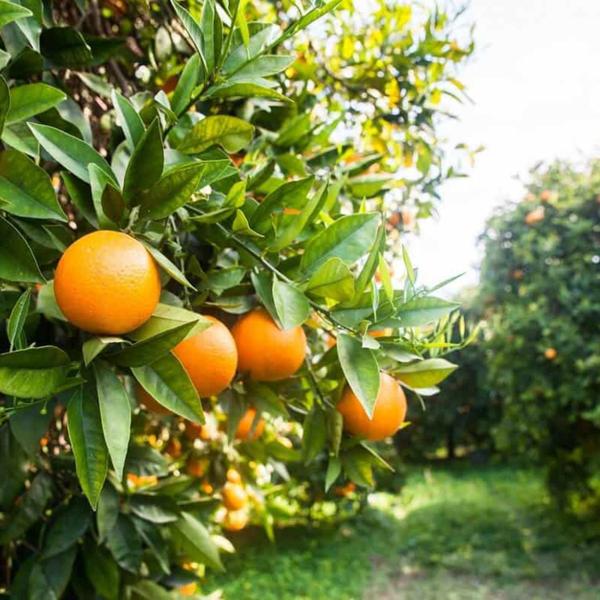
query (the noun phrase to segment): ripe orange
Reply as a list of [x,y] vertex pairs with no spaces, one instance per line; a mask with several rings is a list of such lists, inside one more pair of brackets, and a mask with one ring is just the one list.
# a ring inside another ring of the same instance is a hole
[[208,468],[209,462],[208,458],[200,458],[192,457],[187,460],[186,466],[186,471],[189,476],[199,478],[203,477],[206,473]]
[[532,225],[538,223],[544,219],[545,213],[544,207],[538,207],[527,214],[525,218],[525,223],[528,225]]
[[544,354],[545,358],[549,360],[553,360],[557,357],[558,353],[556,349],[552,347],[550,347],[545,350]]
[[243,508],[242,510],[230,511],[226,514],[223,524],[224,528],[229,531],[239,531],[245,528],[248,523],[248,514]]
[[540,193],[540,200],[543,202],[548,202],[552,200],[554,196],[554,192],[550,190],[546,189]]
[[141,385],[137,384],[136,387],[136,396],[139,403],[144,405],[146,409],[157,414],[164,415],[169,415],[173,413],[168,409],[157,402]]
[[192,596],[196,594],[197,590],[197,584],[194,582],[192,582],[181,586],[179,586],[178,591],[181,596]]
[[232,332],[238,349],[239,367],[240,372],[248,372],[251,378],[258,381],[277,381],[285,379],[294,374],[301,366],[304,360],[306,351],[306,338],[302,327],[298,326],[288,330],[281,330],[270,316],[265,309],[259,308],[243,316],[234,326]]
[[237,483],[227,482],[224,486],[222,492],[223,498],[223,502],[226,508],[233,511],[241,509],[247,505],[248,499],[247,494],[241,484]]
[[213,396],[219,394],[229,386],[235,375],[238,359],[236,344],[228,328],[219,320],[211,316],[203,316],[212,323],[208,328],[182,341],[172,351],[185,368],[201,397]]
[[166,452],[171,458],[176,459],[180,457],[182,452],[182,447],[181,443],[179,439],[174,437],[169,440],[166,448]]
[[346,386],[341,399],[337,406],[337,410],[342,414],[344,422],[344,428],[352,434],[374,441],[381,440],[394,434],[400,427],[405,419],[407,407],[405,395],[399,383],[388,374],[380,373],[380,388],[376,400],[373,418],[369,419],[358,399],[349,386]]
[[60,259],[55,274],[54,287],[57,303],[68,320],[81,329],[95,334],[118,335],[134,330],[150,318],[159,300],[161,285],[158,269],[154,260],[142,244],[129,235],[114,231],[96,231],[82,237],[69,246]]
[[246,440],[248,439],[252,428],[254,426],[253,434],[250,439],[253,440],[259,439],[263,432],[265,424],[262,418],[254,425],[254,421],[256,414],[256,410],[253,408],[249,408],[238,424],[236,432],[236,439]]
[[233,468],[229,468],[227,471],[226,476],[227,481],[233,483],[237,483],[237,484],[241,483],[242,479],[240,474],[237,470]]

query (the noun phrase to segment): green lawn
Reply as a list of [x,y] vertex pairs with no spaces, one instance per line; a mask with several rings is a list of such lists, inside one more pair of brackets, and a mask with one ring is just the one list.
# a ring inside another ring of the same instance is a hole
[[563,521],[553,512],[539,476],[535,472],[505,468],[455,469],[422,469],[413,471],[401,495],[376,494],[371,497],[370,506],[363,514],[335,531],[319,532],[295,529],[280,534],[275,546],[259,538],[242,545],[240,553],[227,561],[227,573],[209,580],[207,591],[221,589],[226,600],[272,600],[427,599],[516,599],[595,599],[600,598],[600,540],[592,541],[591,527]]

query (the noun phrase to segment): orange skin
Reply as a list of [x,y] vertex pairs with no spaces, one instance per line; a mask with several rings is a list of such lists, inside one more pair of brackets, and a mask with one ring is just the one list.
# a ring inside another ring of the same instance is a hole
[[166,452],[171,458],[176,459],[180,457],[182,452],[182,446],[180,441],[176,438],[171,438],[168,443],[166,448]]
[[525,223],[528,225],[532,225],[537,223],[543,221],[545,214],[544,207],[538,207],[532,211],[527,214],[525,218]]
[[54,287],[57,303],[68,320],[81,329],[92,333],[106,335],[118,335],[132,331],[140,326],[150,318],[159,300],[161,289],[159,272],[154,260],[142,244],[129,235],[114,231],[96,231],[76,240],[63,254],[56,269]]
[[163,91],[167,94],[175,90],[176,87],[178,82],[178,76],[174,75],[167,79],[161,87],[162,91]]
[[245,528],[248,523],[248,513],[244,510],[237,510],[235,511],[231,511],[226,514],[223,524],[224,528],[228,531],[233,531],[231,532],[239,531]]
[[196,594],[197,590],[197,585],[194,581],[190,583],[186,584],[178,588],[178,593],[182,596],[192,596]]
[[200,489],[202,492],[208,495],[212,495],[214,491],[212,484],[206,479],[201,482]]
[[517,270],[514,270],[512,275],[515,280],[522,280],[524,277],[524,271],[520,269],[515,269]]
[[348,482],[345,486],[339,486],[334,488],[334,494],[339,497],[346,497],[353,493],[356,489],[356,485],[352,482]]
[[139,404],[143,404],[146,409],[154,413],[161,415],[170,415],[173,413],[171,411],[157,402],[141,385],[137,384],[136,387],[136,396]]
[[224,505],[229,510],[233,511],[242,509],[247,505],[248,501],[247,495],[243,487],[238,483],[227,482],[224,486],[222,492]]
[[155,485],[158,481],[157,477],[153,475],[145,476],[139,476],[133,473],[127,473],[127,479],[128,483],[135,487],[150,486]]
[[257,381],[277,381],[285,379],[294,374],[303,364],[306,351],[306,338],[302,327],[298,326],[288,330],[281,330],[270,316],[265,309],[259,308],[243,316],[233,327],[232,333],[237,345],[240,371],[249,373],[250,377]]
[[380,388],[376,400],[373,418],[369,418],[349,386],[346,386],[340,401],[337,405],[337,410],[342,414],[344,422],[344,428],[351,434],[373,441],[382,440],[394,434],[400,427],[405,419],[407,407],[405,395],[399,383],[388,374],[380,373]]
[[[263,433],[265,424],[263,419],[261,419],[254,425],[256,414],[256,410],[253,408],[249,408],[238,424],[236,432],[236,438],[242,440],[249,440],[247,439],[255,440],[261,437],[262,433]],[[250,435],[253,425],[255,426],[251,436]]]
[[206,473],[208,466],[208,458],[201,459],[192,457],[187,461],[186,466],[186,473],[192,477],[200,478],[203,477]]
[[236,470],[230,467],[227,471],[226,477],[227,481],[233,483],[240,484],[242,480],[240,473]]
[[547,202],[553,199],[553,192],[550,190],[543,190],[540,194],[540,200],[543,202]]
[[553,360],[557,357],[558,353],[556,349],[552,347],[545,349],[544,355],[547,360]]
[[182,341],[173,349],[173,353],[181,362],[201,397],[207,397],[219,394],[229,386],[235,375],[237,367],[238,359],[236,344],[228,328],[219,320],[211,316],[203,316],[212,323],[208,328]]

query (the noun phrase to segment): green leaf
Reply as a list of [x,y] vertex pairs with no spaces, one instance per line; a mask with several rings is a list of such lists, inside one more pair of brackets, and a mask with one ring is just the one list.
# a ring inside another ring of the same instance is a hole
[[120,510],[120,500],[119,495],[112,485],[107,482],[101,492],[98,504],[96,516],[97,527],[99,536],[99,542],[104,542],[116,524]]
[[72,547],[86,532],[91,522],[91,515],[89,507],[83,498],[74,496],[67,506],[57,512],[45,536],[42,558],[47,559],[51,557],[62,553]]
[[27,289],[19,298],[15,304],[10,314],[6,327],[11,350],[14,348],[19,346],[25,322],[29,313],[31,302],[31,290]]
[[[251,217],[252,227],[261,234],[265,234],[272,226],[273,217],[274,213],[283,214],[285,208],[290,208],[303,211],[306,208],[308,214],[300,215],[289,215],[300,219],[300,224],[302,224],[302,220],[310,216],[310,207],[306,207],[307,202],[307,198],[314,181],[314,177],[310,177],[299,180],[285,183],[269,194],[266,197],[255,210]],[[289,224],[290,218],[284,226]],[[278,238],[275,238],[277,242],[281,242]],[[276,246],[281,246],[281,243],[277,243]]]
[[372,417],[380,385],[380,376],[379,367],[375,355],[372,350],[363,347],[360,341],[344,333],[340,333],[337,338],[337,351],[341,366],[347,381],[368,416]]
[[161,177],[164,164],[164,153],[159,119],[157,117],[150,125],[138,143],[129,161],[125,175],[123,187],[124,198],[129,205],[138,205],[141,200],[141,192],[151,188]]
[[310,313],[310,304],[305,295],[292,285],[282,281],[275,277],[273,280],[273,287],[272,292],[275,308],[277,312],[278,319],[284,330],[293,328],[305,322]]
[[255,231],[251,228],[248,220],[245,214],[242,210],[236,210],[234,219],[231,226],[232,232],[235,233],[245,235],[251,237],[255,237],[262,238],[263,236],[259,233]]
[[143,340],[125,348],[110,356],[111,361],[121,366],[134,367],[140,367],[151,364],[166,355],[193,330],[197,322],[191,321],[161,332],[154,336]]
[[144,243],[144,245],[158,264],[169,276],[182,285],[192,289],[195,289],[193,285],[189,282],[182,271],[171,261],[163,254],[151,245]]
[[292,104],[293,100],[271,88],[256,83],[252,81],[240,82],[225,83],[213,86],[206,91],[205,98],[246,98],[250,97],[271,99],[279,101],[285,104]]
[[171,354],[167,354],[150,365],[132,368],[133,375],[141,385],[157,402],[173,412],[195,422],[204,422],[204,417],[200,400],[198,394],[187,373],[176,357]]
[[382,223],[379,227],[368,257],[360,273],[356,282],[354,299],[351,305],[356,305],[362,300],[362,296],[364,292],[371,283],[375,275],[378,264],[380,253],[384,251],[385,247],[385,230]]
[[52,27],[43,29],[40,40],[41,53],[44,57],[52,66],[57,67],[72,68],[76,69],[90,65],[92,61],[92,56],[91,49],[81,33],[72,27]]
[[29,455],[36,456],[40,448],[39,444],[41,439],[47,431],[52,414],[53,407],[53,403],[37,403],[37,402],[26,408],[22,407],[11,415],[10,420],[10,429],[20,445]]
[[53,219],[66,222],[67,219],[57,199],[48,174],[23,154],[15,150],[6,150],[0,154],[0,208],[12,214],[23,217],[38,219]]
[[6,0],[0,0],[0,28],[18,19],[22,19],[33,15],[31,11],[24,7]]
[[313,295],[341,302],[352,299],[355,292],[355,282],[352,273],[347,265],[340,258],[332,257],[322,264],[313,274],[306,285],[305,291]]
[[196,327],[192,332],[197,333],[208,327],[210,322],[197,313],[175,306],[159,303],[155,309],[151,318],[139,328],[128,334],[129,338],[138,341],[151,338],[164,331],[175,328],[184,323],[188,323],[193,322]]
[[190,201],[192,194],[198,190],[202,179],[211,167],[206,163],[195,162],[171,169],[154,185],[141,195],[140,206],[140,217],[151,219],[162,219],[167,217]]
[[414,285],[416,279],[414,270],[408,251],[403,244],[402,251],[403,261],[405,265],[407,276],[411,284]]
[[94,372],[96,380],[96,388],[103,432],[108,450],[117,477],[120,481],[123,476],[123,470],[129,445],[131,421],[131,406],[128,394],[122,382],[114,371],[104,361],[95,361],[94,366]]
[[99,154],[88,144],[80,139],[53,127],[39,124],[29,123],[29,127],[40,144],[53,159],[79,178],[89,183],[88,164],[94,164],[108,176],[114,184],[118,185],[110,167],[104,158]]
[[140,142],[144,134],[145,130],[144,123],[136,110],[129,100],[128,100],[116,90],[112,90],[112,101],[116,111],[118,123],[122,129],[130,149],[133,151]]
[[[253,59],[264,52],[266,47],[272,45],[275,41],[280,30],[276,25],[267,25],[260,29],[258,32],[251,36],[249,40],[243,41],[231,51],[223,65],[223,71],[229,76]],[[244,6],[240,4],[240,9]]]
[[319,19],[326,14],[334,10],[343,0],[331,0],[324,4],[319,4],[305,14],[288,28],[277,41],[276,45],[280,44],[294,35],[298,32],[304,30],[312,23]]
[[10,91],[5,79],[0,75],[0,134],[2,134],[4,128],[6,117],[10,108]]
[[76,470],[80,484],[93,509],[95,510],[106,478],[108,467],[108,452],[102,429],[101,415],[95,390],[92,385],[88,384],[79,388],[69,402],[67,412],[69,437],[75,458]]
[[83,217],[96,229],[99,228],[90,187],[83,181],[73,176],[69,172],[62,171],[61,176],[65,185],[66,190],[72,203]]
[[399,366],[394,369],[394,376],[414,389],[434,387],[449,376],[458,366],[442,358],[433,358],[420,361],[412,364]]
[[82,351],[85,366],[88,366],[108,345],[115,343],[122,343],[126,341],[122,338],[116,337],[100,336],[102,337],[92,337],[83,342]]
[[201,18],[201,27],[203,38],[203,44],[202,44],[208,75],[211,75],[218,60],[222,41],[221,36],[221,32],[220,21],[216,13],[214,0],[205,0],[203,4]]
[[340,475],[341,471],[341,461],[336,457],[330,457],[327,468],[325,479],[325,491],[327,492]]
[[158,524],[170,523],[176,521],[179,517],[179,511],[175,500],[167,496],[139,493],[131,496],[129,503],[129,507],[134,514],[147,521]]
[[379,256],[378,272],[381,278],[381,280],[384,290],[389,302],[393,305],[394,301],[394,293],[393,286],[389,269],[384,257],[381,253]]
[[401,319],[402,326],[407,327],[415,327],[424,325],[437,320],[445,316],[457,308],[459,304],[434,297],[417,297],[399,306],[396,316]]
[[197,86],[205,76],[202,66],[199,55],[195,54],[188,59],[179,79],[171,100],[172,111],[177,115],[181,115],[189,104],[192,98],[192,94]]
[[119,514],[116,524],[107,537],[106,543],[114,558],[119,565],[124,569],[133,573],[138,573],[141,564],[143,551],[141,538],[136,530],[132,520],[129,516],[123,514]]
[[244,78],[247,80],[251,80],[263,77],[266,77],[280,73],[284,71],[295,62],[295,56],[277,55],[262,55],[254,59],[247,63],[228,78],[228,81],[236,81],[236,79]]
[[33,479],[29,488],[22,497],[19,503],[16,511],[11,514],[11,519],[0,530],[0,544],[5,545],[10,541],[19,538],[35,523],[40,519],[48,501],[52,498],[54,486],[52,480],[49,475],[42,471],[37,474]]
[[169,593],[161,586],[153,581],[148,579],[143,579],[128,588],[132,592],[131,596],[132,600],[173,600],[173,596]]
[[41,273],[35,257],[29,245],[26,240],[17,228],[8,221],[0,216],[0,278],[9,281],[28,283],[33,283],[44,282],[44,278]]
[[357,484],[366,487],[372,487],[374,484],[372,464],[373,464],[373,459],[370,453],[364,448],[359,446],[351,449],[342,456],[342,464],[345,471],[349,478]]
[[370,249],[376,234],[380,221],[380,215],[376,213],[368,213],[345,216],[340,218],[327,228],[317,234],[308,241],[300,264],[301,268],[309,273],[313,272],[330,257],[338,257],[346,263],[351,264],[358,260]]
[[235,153],[249,145],[252,140],[254,132],[254,126],[243,120],[232,116],[221,115],[207,117],[196,123],[192,129],[184,139],[178,148],[179,151],[190,154],[199,153],[215,145],[220,145],[229,153]]
[[206,72],[208,72],[206,64],[206,60],[203,54],[204,37],[200,26],[186,9],[181,6],[176,0],[171,0],[171,3],[178,17],[189,35],[194,46],[203,65]]
[[106,550],[98,545],[88,538],[86,538],[81,555],[82,556],[85,573],[92,584],[95,592],[105,600],[118,600],[119,596],[120,574],[118,566]]
[[30,575],[29,584],[29,593],[28,600],[57,600],[62,597],[71,577],[73,566],[77,552],[76,547],[72,547],[67,550],[50,558],[36,561]]
[[59,104],[66,99],[66,95],[60,90],[44,83],[33,83],[12,88],[10,91],[10,107],[6,119],[6,123],[12,123],[25,120],[49,109]]
[[98,223],[101,228],[109,229],[114,228],[114,223],[105,212],[104,205],[105,194],[111,183],[111,179],[104,171],[94,164],[89,164],[89,177],[92,199]]
[[170,529],[176,542],[182,549],[187,557],[194,561],[204,563],[215,569],[223,571],[223,567],[219,555],[218,548],[204,525],[197,519],[187,512],[183,512],[177,522],[172,525]]
[[327,437],[327,426],[325,414],[321,409],[314,407],[307,415],[303,424],[302,453],[304,463],[307,464],[314,460],[319,453],[325,448]]
[[0,354],[0,393],[20,398],[33,399],[42,399],[52,394],[63,384],[66,378],[67,369],[70,363],[68,355],[59,348],[52,346],[41,346]]

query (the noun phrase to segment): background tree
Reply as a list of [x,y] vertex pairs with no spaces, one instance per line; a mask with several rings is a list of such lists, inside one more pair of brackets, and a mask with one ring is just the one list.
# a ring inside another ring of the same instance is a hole
[[533,170],[527,196],[522,202],[505,207],[491,219],[484,235],[485,257],[482,267],[482,297],[489,328],[486,356],[490,394],[502,404],[502,419],[495,432],[498,448],[513,457],[526,456],[546,466],[549,486],[563,506],[582,511],[597,510],[600,485],[598,400],[600,389],[599,363],[600,351],[600,304],[597,291],[600,283],[600,203],[598,199],[600,163],[594,161],[584,167],[558,162],[545,169]]

